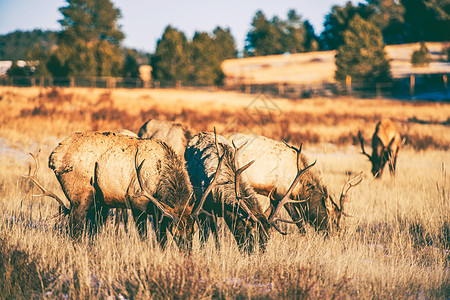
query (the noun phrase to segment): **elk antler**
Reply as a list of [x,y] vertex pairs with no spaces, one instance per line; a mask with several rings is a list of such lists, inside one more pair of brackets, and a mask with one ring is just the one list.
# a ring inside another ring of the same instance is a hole
[[366,152],[364,146],[364,140],[362,136],[362,133],[359,129],[358,134],[358,138],[359,138],[362,151],[362,154],[366,155],[369,159],[370,160],[372,160],[372,157],[368,154]]
[[59,203],[62,210],[63,215],[67,215],[70,211],[70,208],[67,208],[64,203],[57,195],[50,191],[49,191],[38,181],[37,176],[37,172],[39,168],[39,163],[37,157],[40,152],[40,148],[37,155],[36,156],[31,153],[29,153],[33,158],[36,164],[36,167],[34,172],[33,175],[22,175],[23,177],[28,179],[32,181],[40,189],[43,193],[39,195],[31,195],[34,197],[43,196],[47,196],[53,198]]
[[177,215],[173,213],[173,209],[158,200],[146,191],[143,186],[142,181],[140,177],[140,172],[142,167],[145,160],[145,159],[138,165],[138,155],[139,147],[136,152],[135,159],[135,167],[137,175],[138,182],[141,190],[141,193],[132,197],[136,197],[143,196],[145,197],[154,203],[162,213],[162,214],[161,218],[159,222],[161,223],[164,216],[168,217],[175,221],[175,223],[178,223],[178,219],[179,219]]
[[240,179],[240,175],[254,163],[254,160],[248,163],[239,169],[238,164],[238,154],[241,149],[249,142],[247,141],[237,148],[233,140],[232,144],[235,150],[234,157],[234,163],[236,171],[235,174],[235,195],[239,206],[242,207],[244,211],[248,214],[248,218],[246,219],[251,219],[258,224],[259,224],[262,230],[267,237],[268,237],[268,235],[263,226],[260,220],[259,221],[256,217],[243,200],[250,197],[242,197],[240,194],[240,189],[239,185]]
[[[285,204],[290,203],[298,203],[303,202],[308,200],[296,200],[290,199],[290,196],[296,186],[299,182],[302,174],[306,172],[310,168],[316,164],[317,160],[305,168],[301,170],[301,159],[302,143],[298,149],[290,145],[285,142],[287,146],[293,149],[297,152],[297,174],[290,187],[277,206],[272,212],[270,218],[269,216],[269,221],[276,225],[276,221],[280,221],[293,224],[300,222],[302,220],[295,221],[291,221],[282,219],[277,216],[280,210]],[[286,233],[282,232],[274,224],[274,226],[280,233],[284,234]]]
[[200,222],[198,218],[198,216],[202,213],[204,213],[210,216],[212,216],[211,214],[203,209],[204,202],[205,202],[209,194],[212,190],[217,184],[217,181],[223,161],[225,154],[219,155],[219,150],[217,138],[216,130],[214,127],[215,143],[219,159],[217,169],[212,181],[210,183],[208,187],[203,194],[198,206],[197,207],[191,214],[192,218],[194,218],[199,226],[200,226]]
[[343,206],[345,202],[347,199],[347,194],[351,188],[352,188],[361,183],[363,178],[362,177],[362,173],[364,172],[360,172],[359,174],[352,178],[347,181],[344,185],[341,193],[340,200],[340,211],[345,215],[343,208]]

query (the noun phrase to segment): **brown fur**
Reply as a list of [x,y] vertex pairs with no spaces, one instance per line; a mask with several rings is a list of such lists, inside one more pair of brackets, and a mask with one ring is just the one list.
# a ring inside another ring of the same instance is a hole
[[163,141],[174,149],[174,150],[180,158],[184,158],[184,151],[187,144],[191,137],[191,133],[186,127],[181,124],[174,122],[163,120],[152,119],[144,123],[140,129],[138,133],[139,137],[144,139],[158,139]]
[[[283,198],[297,174],[297,155],[295,151],[284,144],[262,136],[235,133],[228,136],[228,141],[240,145],[247,141],[247,145],[242,149],[238,159],[241,165],[253,160],[255,161],[251,168],[246,171],[245,175],[252,186],[257,187],[258,193],[268,196],[274,187],[272,206],[277,205],[279,201]],[[331,226],[338,227],[339,225],[342,209],[337,206],[330,196],[326,187],[319,178],[313,168],[308,170],[302,175],[299,183],[294,189],[290,197],[291,199],[306,200],[300,203],[287,203],[285,207],[293,221],[304,220],[296,224],[300,230],[304,230],[304,223],[310,224],[317,230],[329,230]],[[309,165],[305,155],[301,154],[301,163],[300,168],[305,168]],[[269,215],[272,211],[268,210],[265,215]]]
[[[90,220],[92,224],[97,225],[97,217],[102,223],[110,208],[131,208],[140,233],[144,237],[146,233],[146,214],[152,215],[159,242],[164,246],[166,239],[166,230],[172,227],[172,221],[166,218],[159,224],[160,213],[149,199],[142,196],[136,197],[141,191],[136,177],[135,158],[137,152],[138,163],[142,162],[141,177],[145,190],[162,203],[179,212],[179,207],[186,207],[192,194],[192,187],[183,163],[168,145],[160,141],[152,140],[143,140],[136,138],[108,132],[87,132],[85,133],[75,133],[59,144],[49,157],[49,165],[54,171],[66,196],[71,204],[71,210],[69,216],[69,224],[72,235],[77,236],[84,225],[86,219]],[[193,231],[193,220],[186,229],[190,235]]]
[[360,131],[358,134],[360,139],[362,151],[368,157],[372,164],[372,174],[377,178],[381,178],[386,163],[388,163],[390,172],[393,177],[395,174],[397,157],[402,141],[400,136],[395,126],[391,120],[386,119],[378,122],[375,129],[372,139],[372,154],[371,156],[366,153],[364,147],[364,141]]
[[[251,219],[247,220],[248,214],[240,208],[238,210],[235,189],[235,178],[236,168],[234,164],[234,151],[226,142],[222,137],[218,136],[218,143],[220,155],[224,155],[224,162],[217,181],[218,185],[214,188],[204,204],[204,209],[216,217],[223,217],[228,227],[233,234],[240,248],[252,251],[254,247],[254,242],[259,241],[260,248],[264,249],[268,238],[266,234],[270,226],[265,215],[263,213],[252,188],[245,179],[241,176],[238,186],[245,203],[250,210],[259,221],[263,228],[258,228],[258,224]],[[213,133],[199,133],[190,140],[186,148],[185,157],[187,164],[187,169],[196,194],[201,193],[210,183],[217,167],[218,161],[218,155]],[[215,236],[217,242],[217,233],[214,220],[210,218],[203,218],[202,238],[206,240],[209,235],[209,230],[211,230]]]

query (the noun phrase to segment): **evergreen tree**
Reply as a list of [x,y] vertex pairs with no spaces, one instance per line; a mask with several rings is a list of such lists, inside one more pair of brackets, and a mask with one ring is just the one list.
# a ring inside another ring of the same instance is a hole
[[191,46],[191,66],[193,71],[190,74],[189,82],[190,81],[200,85],[215,85],[219,80],[220,73],[219,48],[211,37],[205,32],[196,32],[193,38]]
[[350,20],[357,14],[361,17],[366,20],[375,13],[375,7],[364,4],[360,3],[359,2],[358,6],[353,6],[352,2],[348,1],[344,7],[337,6],[333,6],[331,11],[325,18],[324,26],[324,30],[321,35],[322,48],[326,50],[333,50],[338,48],[343,42],[343,33],[347,30]]
[[[282,54],[282,47],[280,43],[280,31],[276,27],[278,18],[274,18],[271,22],[266,18],[262,11],[258,11],[252,21],[252,28],[247,35],[245,49],[245,56],[261,56],[273,54]],[[273,25],[275,22],[275,26]]]
[[220,27],[216,27],[213,32],[214,38],[213,37],[217,50],[218,60],[221,62],[226,59],[237,58],[237,53],[236,44],[234,39],[231,33],[229,28],[223,29]]
[[404,16],[406,29],[406,42],[416,42],[424,40],[429,41],[449,41],[450,39],[450,13],[450,0],[401,0],[401,2],[405,8],[405,12]]
[[184,34],[169,25],[166,28],[161,39],[158,40],[156,50],[151,60],[152,72],[153,78],[161,80],[171,80],[169,81],[178,80],[187,81],[189,76],[190,71],[189,67],[190,63],[189,61],[190,53],[189,44]]
[[281,25],[283,26],[280,29],[280,34],[282,38],[282,52],[297,53],[305,51],[304,45],[305,41],[305,29],[301,20],[301,16],[297,15],[296,11],[291,9],[288,13],[286,23]]
[[383,38],[386,44],[400,44],[405,42],[405,38],[406,30],[404,18],[405,9],[401,2],[397,0],[367,0],[368,4],[374,7],[375,13],[370,19],[377,27],[381,29],[383,36]]
[[63,59],[61,62],[68,71],[68,75],[73,76],[116,76],[120,74],[121,67],[123,58],[120,47],[120,42],[123,40],[124,36],[116,22],[120,17],[120,10],[114,7],[110,0],[66,0],[68,5],[59,9],[64,18],[59,21],[62,26],[62,30],[59,34],[58,39],[58,57]]
[[311,51],[315,51],[319,50],[319,40],[316,34],[315,33],[313,25],[308,21],[304,21],[303,26],[305,30],[305,36],[304,47],[305,51],[309,52]]
[[421,67],[429,65],[431,61],[431,56],[428,49],[423,41],[420,44],[420,49],[413,52],[412,56],[411,57],[411,63],[416,67]]
[[357,13],[350,22],[348,28],[343,34],[343,44],[337,49],[336,58],[336,71],[335,76],[336,80],[341,81],[345,80],[348,74],[354,79],[360,80],[367,83],[372,84],[376,82],[385,82],[391,79],[389,62],[386,57],[385,46],[382,37],[381,31],[372,23],[365,21]]
[[127,49],[125,54],[125,58],[122,71],[122,75],[123,77],[132,78],[139,78],[140,74],[139,71],[139,67],[138,58],[139,54],[134,50],[130,49]]

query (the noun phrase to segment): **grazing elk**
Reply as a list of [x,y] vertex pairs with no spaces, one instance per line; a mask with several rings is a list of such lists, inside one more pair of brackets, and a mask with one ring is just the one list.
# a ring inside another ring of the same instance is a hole
[[[140,236],[145,237],[147,229],[146,224],[147,214],[152,215],[158,241],[163,247],[167,240],[167,229],[171,231],[178,246],[190,246],[194,229],[194,221],[202,211],[200,207],[194,208],[193,190],[184,164],[169,146],[158,140],[143,140],[136,138],[108,132],[74,133],[59,144],[49,157],[49,167],[54,170],[56,176],[70,204],[68,209],[61,200],[57,199],[62,206],[65,213],[69,215],[69,228],[71,235],[75,238],[79,236],[87,220],[93,225],[93,229],[102,224],[110,208],[131,208]],[[54,195],[40,185],[35,176],[29,176],[41,188],[45,195],[50,196]],[[213,181],[207,193],[215,186]]]
[[[243,147],[232,149],[223,137],[218,137],[211,133],[199,133],[190,140],[186,148],[185,155],[189,176],[194,187],[199,187],[198,192],[210,185],[219,156],[223,158],[223,166],[220,172],[216,172],[217,184],[202,207],[207,213],[201,217],[201,237],[203,241],[207,240],[211,230],[214,235],[217,243],[218,238],[216,224],[216,217],[222,217],[235,238],[238,245],[241,250],[253,251],[255,243],[259,242],[260,248],[264,251],[268,238],[268,231],[272,226],[279,231],[275,222],[279,219],[276,211],[268,221],[261,208],[253,189],[241,174],[251,166],[253,162],[248,162],[240,169],[237,157]],[[296,181],[305,170],[299,171]],[[295,186],[295,182],[291,185]]]
[[172,147],[177,155],[181,158],[184,158],[184,154],[185,148],[187,144],[191,137],[191,133],[186,127],[181,124],[174,122],[163,120],[152,119],[143,124],[138,133],[139,138],[147,139],[158,139],[164,141],[168,145]]
[[[304,223],[308,223],[318,230],[325,230],[338,229],[341,217],[344,213],[344,204],[347,200],[347,192],[361,181],[355,178],[346,183],[341,193],[338,206],[329,194],[327,189],[315,173],[309,170],[306,157],[302,154],[300,149],[261,136],[246,134],[237,133],[229,135],[228,141],[240,145],[247,143],[242,149],[238,158],[239,163],[244,164],[254,160],[253,166],[244,174],[256,193],[268,196],[273,208],[265,212],[273,220],[272,215],[278,213],[279,209],[284,206],[291,218],[301,231],[304,231]],[[297,177],[301,169],[306,172],[301,178]],[[298,181],[298,185],[291,184],[294,179]]]
[[364,147],[364,140],[361,131],[358,132],[358,136],[361,144],[362,153],[368,157],[372,164],[372,173],[374,177],[381,178],[386,162],[388,162],[390,172],[394,177],[395,175],[397,156],[400,147],[402,143],[402,140],[396,128],[391,120],[386,119],[378,122],[375,129],[372,139],[372,155],[367,154]]

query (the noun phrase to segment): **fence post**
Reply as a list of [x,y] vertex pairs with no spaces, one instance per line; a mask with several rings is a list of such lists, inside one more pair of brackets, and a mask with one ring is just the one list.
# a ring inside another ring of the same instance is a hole
[[410,96],[412,97],[414,96],[415,86],[415,76],[416,75],[412,74],[410,76]]
[[181,85],[181,80],[177,80],[176,83],[176,89],[181,89],[182,83]]
[[75,85],[75,82],[74,77],[70,77],[70,86],[72,89]]
[[284,83],[279,83],[278,86],[278,93],[279,95],[283,95],[284,93]]
[[251,93],[251,86],[248,84],[245,85],[245,89],[244,93],[248,94]]
[[351,91],[352,79],[350,75],[346,75],[346,88],[349,95],[351,94]]
[[447,90],[447,75],[445,74],[444,73],[443,78],[444,89]]

